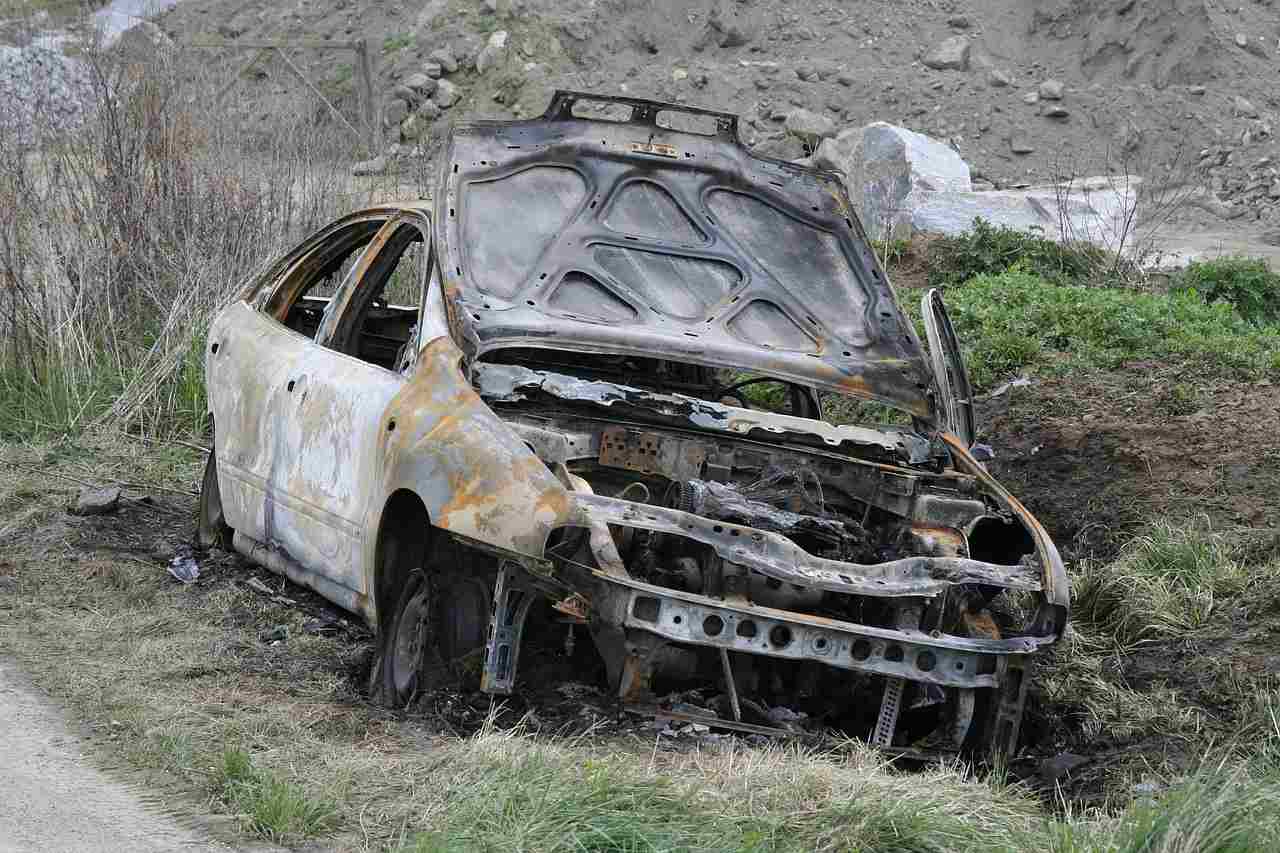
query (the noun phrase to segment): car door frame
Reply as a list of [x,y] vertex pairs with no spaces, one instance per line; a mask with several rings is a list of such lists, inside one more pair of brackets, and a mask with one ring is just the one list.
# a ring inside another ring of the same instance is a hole
[[[230,326],[235,325],[243,340],[234,344],[266,364],[243,364],[235,377],[211,377],[211,391],[220,385],[227,393],[210,393],[217,420],[220,398],[245,400],[244,387],[257,388],[255,412],[240,412],[239,423],[255,421],[256,471],[239,465],[228,430],[218,430],[220,480],[228,480],[228,522],[257,547],[263,547],[292,570],[287,573],[346,608],[358,612],[368,611],[369,581],[365,573],[366,521],[370,506],[379,504],[380,463],[378,432],[382,429],[383,413],[409,377],[325,344],[349,344],[355,335],[350,322],[373,300],[371,277],[386,269],[392,250],[397,262],[413,241],[392,241],[405,225],[415,227],[428,252],[419,283],[418,329],[422,327],[433,261],[430,218],[425,210],[390,209],[353,269],[331,301],[314,340],[283,324],[291,307],[303,294],[295,272],[308,266],[309,257],[326,254],[324,235],[331,237],[343,226],[372,219],[368,215],[337,223],[293,252],[281,275],[263,281],[250,296],[259,309],[227,310],[234,315],[210,333],[234,339]],[[346,336],[320,338],[325,327],[347,329]],[[408,344],[416,351],[420,338],[417,330]]]

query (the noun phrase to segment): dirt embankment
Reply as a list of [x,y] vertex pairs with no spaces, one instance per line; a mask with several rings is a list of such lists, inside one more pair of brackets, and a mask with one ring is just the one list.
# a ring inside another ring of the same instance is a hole
[[[767,153],[792,159],[803,155],[802,143],[783,129],[786,115],[803,107],[835,131],[884,119],[951,142],[975,168],[976,176],[999,186],[1125,169],[1157,181],[1201,181],[1232,207],[1230,228],[1280,228],[1276,75],[1280,68],[1280,11],[1270,3],[1217,4],[1203,0],[1034,0],[905,0],[846,4],[745,0],[433,0],[409,8],[363,0],[294,8],[257,0],[182,4],[160,21],[175,39],[216,38],[232,43],[274,38],[345,40],[365,36],[377,49],[378,92],[386,105],[407,97],[412,139],[388,123],[388,141],[413,148],[454,117],[511,117],[541,113],[555,87],[690,103],[742,114],[746,141]],[[282,103],[311,98],[282,66],[268,60],[243,81],[227,107],[247,125],[267,124]],[[353,106],[356,86],[349,63],[334,53],[300,50],[294,58],[333,95]],[[442,48],[457,58],[458,70],[429,71],[451,84],[448,99],[430,95],[433,83],[408,93],[401,84],[428,68]],[[1198,207],[1186,215],[1199,228],[1223,222]],[[508,33],[502,49],[478,59],[495,32]],[[1061,99],[1043,93],[1049,79],[1062,83]],[[938,50],[949,41],[953,49],[939,62]]]

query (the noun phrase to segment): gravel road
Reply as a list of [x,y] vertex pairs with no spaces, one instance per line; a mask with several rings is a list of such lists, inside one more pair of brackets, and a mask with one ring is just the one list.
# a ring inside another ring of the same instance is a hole
[[35,851],[53,853],[76,851],[188,851],[196,853],[234,849],[205,837],[146,805],[138,792],[92,767],[83,755],[81,740],[69,730],[64,716],[46,700],[35,692],[12,663],[0,658],[0,791],[0,853]]

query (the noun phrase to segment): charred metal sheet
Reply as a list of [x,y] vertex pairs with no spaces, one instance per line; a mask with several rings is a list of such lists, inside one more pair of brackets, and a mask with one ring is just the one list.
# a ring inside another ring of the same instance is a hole
[[952,585],[974,583],[1036,592],[1041,588],[1038,569],[1024,566],[1003,566],[964,558],[914,556],[873,565],[862,565],[831,560],[809,554],[783,535],[708,519],[678,510],[592,495],[572,494],[571,499],[585,520],[674,534],[710,545],[722,558],[787,583],[849,594],[885,597],[933,596]]
[[660,434],[621,427],[610,427],[603,431],[599,461],[601,465],[616,467],[643,473],[658,473],[673,479],[686,480],[700,476],[703,464],[706,460],[706,450],[701,442],[687,441],[665,437]]
[[542,392],[565,401],[588,402],[605,406],[632,405],[682,418],[691,426],[732,435],[751,437],[757,430],[774,439],[792,436],[810,436],[821,439],[828,447],[852,446],[879,449],[888,457],[914,465],[930,459],[930,443],[919,435],[893,430],[877,430],[851,425],[835,426],[826,422],[782,414],[754,411],[677,394],[663,394],[603,381],[582,379],[518,366],[480,363],[473,367],[472,378],[481,396],[496,402],[516,402],[535,392]]
[[[835,391],[880,400],[929,420],[933,417],[930,368],[911,323],[903,316],[836,175],[754,155],[736,139],[736,117],[714,136],[672,130],[656,122],[659,112],[696,112],[685,106],[558,92],[545,115],[529,121],[460,123],[454,126],[442,157],[435,220],[446,293],[457,302],[481,352],[509,346],[559,347],[581,352],[665,353],[696,364],[757,369],[766,361],[773,375]],[[600,122],[574,118],[572,104],[583,98],[631,106],[630,122]]]

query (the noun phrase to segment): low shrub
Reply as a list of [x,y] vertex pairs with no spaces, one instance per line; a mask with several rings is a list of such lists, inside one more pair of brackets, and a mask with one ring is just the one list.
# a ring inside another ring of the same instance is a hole
[[1188,375],[1257,378],[1280,371],[1280,327],[1250,324],[1224,302],[1207,303],[1196,293],[1187,289],[1158,294],[1056,283],[1031,273],[1016,270],[997,275],[981,275],[947,294],[948,309],[966,350],[967,363],[975,389],[982,390],[1029,368],[1066,369],[1114,369],[1129,361],[1152,360],[1185,366]]
[[978,276],[999,274],[1018,268],[1053,281],[1064,282],[1084,282],[1114,268],[1117,262],[1115,256],[1104,249],[1086,242],[1059,243],[1036,235],[1003,226],[996,226],[980,218],[976,218],[973,230],[960,235],[937,238],[929,244],[927,281],[931,287],[951,287],[960,285]]
[[1206,302],[1222,301],[1231,305],[1244,319],[1260,324],[1280,322],[1280,274],[1272,272],[1263,258],[1225,257],[1213,260],[1192,263],[1178,278],[1180,285],[1198,292]]

